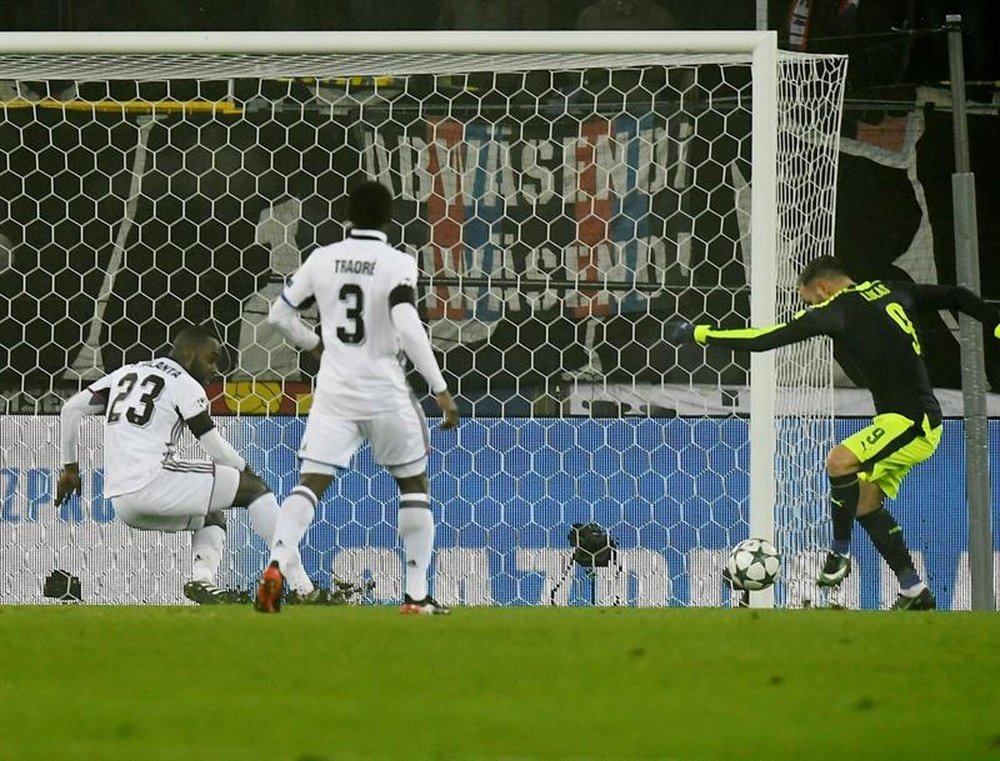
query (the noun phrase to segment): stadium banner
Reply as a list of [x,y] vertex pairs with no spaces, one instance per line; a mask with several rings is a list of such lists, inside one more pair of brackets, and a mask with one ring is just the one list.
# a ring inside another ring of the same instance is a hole
[[[662,341],[662,320],[675,316],[730,325],[744,324],[748,314],[744,229],[739,209],[747,199],[749,128],[734,118],[701,124],[695,140],[689,116],[668,105],[653,112],[579,115],[493,122],[441,100],[429,100],[414,118],[366,123],[357,107],[339,111],[267,107],[200,112],[111,109],[7,108],[0,111],[0,143],[6,147],[0,173],[0,332],[12,338],[0,346],[0,383],[7,412],[47,412],[59,405],[45,400],[95,374],[162,351],[179,319],[214,321],[232,354],[233,378],[266,382],[307,380],[314,367],[260,325],[283,280],[315,246],[343,238],[347,188],[364,177],[390,184],[397,199],[391,241],[417,256],[421,270],[420,305],[451,386],[468,399],[499,398],[582,378],[619,383],[746,384],[747,357],[710,349],[695,369],[680,367],[674,349]],[[838,198],[837,250],[861,276],[952,282],[954,259],[949,176],[941,156],[951,148],[948,116],[918,111],[874,124],[846,118]],[[933,383],[939,387],[959,387],[959,362],[953,315],[925,315],[920,324]],[[986,298],[1000,299],[996,225],[997,185],[986,183],[979,191],[983,287]],[[1000,171],[1000,149],[991,136],[997,117],[970,117],[970,133],[984,177]],[[1000,389],[1000,349],[988,342],[987,371],[993,389]]]
[[[731,166],[748,170],[749,117],[743,113],[742,136],[720,141],[706,162],[711,133],[693,141],[689,116],[676,111],[502,123],[437,117],[430,103],[426,115],[407,124],[366,125],[355,110],[335,116],[310,110],[135,114],[125,111],[8,110],[0,123],[0,143],[14,146],[0,170],[0,227],[11,262],[3,282],[12,304],[1,327],[25,338],[10,350],[1,381],[25,390],[78,381],[82,352],[96,333],[98,370],[147,358],[166,344],[177,321],[210,319],[219,326],[240,376],[262,380],[297,379],[300,361],[272,334],[256,339],[268,302],[278,294],[280,283],[317,246],[345,236],[346,188],[363,178],[377,178],[393,188],[397,223],[389,239],[416,256],[423,274],[420,304],[447,373],[467,389],[537,384],[586,362],[598,343],[616,346],[622,359],[607,371],[628,378],[675,372],[672,350],[648,351],[660,342],[660,321],[677,310],[703,313],[707,298],[693,290],[679,298],[658,286],[711,285],[707,310],[718,318],[748,310]],[[458,278],[506,280],[498,287],[458,285]],[[698,176],[705,192],[693,193],[691,166],[705,163]],[[64,298],[45,301],[43,321],[41,297],[54,286]],[[111,292],[103,312],[94,308],[102,288]],[[566,349],[560,352],[537,351],[548,342]],[[526,360],[511,368],[511,350]],[[599,328],[587,341],[585,321]],[[572,284],[549,288],[552,279]]]
[[[639,418],[612,420],[568,419],[477,419],[464,422],[458,433],[433,430],[430,472],[437,528],[433,591],[446,603],[484,604],[729,605],[719,574],[728,548],[746,536],[747,480],[737,463],[747,455],[747,424],[737,417],[726,421]],[[102,463],[83,460],[83,497],[56,509],[52,503],[58,456],[58,422],[53,417],[0,417],[0,433],[11,445],[0,472],[4,482],[0,510],[0,603],[40,603],[43,578],[58,568],[80,577],[86,603],[183,603],[181,588],[190,571],[190,536],[131,530],[116,519],[113,504],[103,496]],[[403,566],[396,535],[396,486],[362,450],[353,469],[335,480],[301,546],[305,567],[319,583],[375,581],[368,603],[391,603],[401,598]],[[941,608],[966,609],[970,606],[961,422],[948,419],[938,454],[911,473],[894,507],[920,570],[934,589]],[[224,432],[281,496],[297,481],[295,453],[304,419],[278,416],[225,419]],[[859,530],[855,537],[856,572],[847,580],[844,602],[853,607],[884,608],[895,598],[896,582]],[[232,511],[220,583],[250,590],[265,561],[264,545],[250,533],[244,511]],[[617,543],[615,562],[593,574],[573,563],[568,536],[571,523],[599,522]],[[994,525],[1000,524],[1000,420],[990,420]],[[785,605],[821,604],[813,585],[796,588],[779,589]],[[99,452],[100,421],[90,417],[83,428],[83,452]],[[837,420],[837,437],[845,437],[866,424],[860,418]],[[786,570],[805,559],[784,557]]]

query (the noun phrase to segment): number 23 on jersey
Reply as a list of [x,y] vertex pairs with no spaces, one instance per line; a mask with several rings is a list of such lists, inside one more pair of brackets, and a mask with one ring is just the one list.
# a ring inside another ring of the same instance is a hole
[[[165,386],[165,379],[158,375],[152,374],[144,377],[138,385],[139,394],[137,399],[124,410],[125,419],[131,424],[141,427],[149,422],[156,401]],[[130,398],[138,380],[138,373],[130,372],[121,377],[117,385],[117,393],[108,406],[106,420],[109,425],[119,422],[122,414],[121,405]]]

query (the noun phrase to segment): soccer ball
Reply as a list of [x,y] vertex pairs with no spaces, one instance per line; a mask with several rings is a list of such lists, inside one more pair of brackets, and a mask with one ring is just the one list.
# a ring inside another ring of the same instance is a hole
[[780,571],[781,561],[779,552],[771,542],[764,539],[751,538],[741,542],[732,549],[726,564],[727,575],[736,588],[754,591],[764,589],[775,582]]

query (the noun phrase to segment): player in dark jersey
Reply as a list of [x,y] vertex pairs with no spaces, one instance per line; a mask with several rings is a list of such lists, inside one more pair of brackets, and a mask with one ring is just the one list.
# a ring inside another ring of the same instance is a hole
[[919,310],[948,310],[962,312],[980,321],[1000,340],[1000,312],[963,287],[870,281],[855,284],[838,258],[824,255],[804,267],[799,279],[800,297],[810,306],[787,323],[761,328],[725,330],[684,322],[667,323],[664,337],[672,343],[690,342],[751,351],[765,351],[823,334],[831,337],[854,361],[872,394],[877,413],[872,424],[835,446],[827,456],[826,467],[831,486],[831,508],[834,538],[817,583],[826,587],[836,587],[851,573],[849,546],[855,517],[899,580],[901,591],[893,608],[919,610],[936,608],[935,597],[916,572],[898,523],[884,504],[884,497],[895,498],[908,470],[932,456],[941,437],[942,410],[934,395],[923,358],[919,335],[911,318]]

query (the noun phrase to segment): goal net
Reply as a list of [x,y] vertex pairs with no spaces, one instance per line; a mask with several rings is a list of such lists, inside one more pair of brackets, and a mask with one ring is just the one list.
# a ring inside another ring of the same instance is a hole
[[[190,536],[135,531],[121,524],[104,494],[101,420],[87,419],[81,440],[82,498],[56,509],[52,503],[59,462],[57,413],[62,400],[108,370],[161,353],[181,321],[211,322],[230,352],[230,367],[209,389],[219,427],[281,498],[297,480],[295,453],[310,403],[314,367],[263,324],[268,304],[312,248],[344,236],[347,192],[363,178],[389,185],[396,200],[390,242],[418,258],[420,311],[465,418],[457,432],[432,431],[431,485],[437,529],[432,592],[447,604],[727,605],[731,600],[719,574],[729,547],[750,535],[775,537],[786,563],[776,603],[799,606],[810,596],[826,522],[822,461],[833,437],[830,346],[820,340],[756,357],[664,342],[663,322],[679,318],[734,327],[786,319],[798,308],[795,278],[804,261],[833,251],[838,132],[846,61],[840,57],[775,54],[772,36],[758,33],[540,34],[209,36],[103,35],[103,48],[46,40],[36,49],[15,34],[0,53],[0,265],[3,285],[0,446],[4,483],[0,530],[0,601],[39,602],[42,579],[56,568],[80,577],[85,601],[178,603],[190,568]],[[354,469],[335,480],[303,542],[302,559],[319,584],[366,582],[368,602],[397,601],[403,587],[394,484],[362,449]],[[233,511],[218,583],[250,590],[266,558],[242,511]],[[574,562],[571,528],[597,523],[615,542],[606,566]]]

